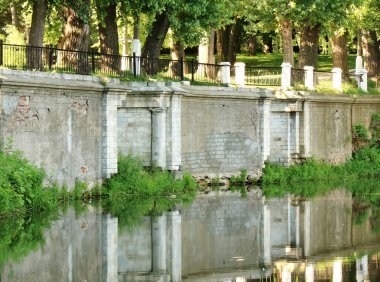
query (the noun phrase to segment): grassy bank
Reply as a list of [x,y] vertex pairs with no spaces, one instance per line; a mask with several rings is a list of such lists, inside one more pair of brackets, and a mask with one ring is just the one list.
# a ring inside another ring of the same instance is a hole
[[72,201],[79,200],[87,201],[102,198],[108,198],[111,202],[122,203],[131,198],[149,198],[168,197],[173,199],[184,200],[195,197],[196,184],[190,175],[185,175],[180,179],[176,179],[168,172],[160,170],[156,168],[145,169],[139,159],[129,156],[119,156],[119,172],[114,175],[101,186],[100,185],[89,189],[85,183],[81,182],[77,182],[72,190],[68,191],[66,187],[58,187],[58,185],[43,186],[45,172],[25,159],[20,152],[0,151],[0,215],[7,215],[16,213],[35,212],[40,212],[57,209],[67,203]]

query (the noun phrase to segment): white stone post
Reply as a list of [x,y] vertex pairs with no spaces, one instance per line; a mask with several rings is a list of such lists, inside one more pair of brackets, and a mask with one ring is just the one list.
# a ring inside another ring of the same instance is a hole
[[220,79],[222,84],[225,84],[229,86],[231,83],[230,74],[230,70],[231,64],[228,62],[221,62],[220,65]]
[[292,65],[289,63],[282,63],[281,67],[282,67],[281,85],[281,89],[284,90],[285,90],[291,87],[291,71]]
[[339,91],[342,91],[342,69],[340,68],[333,68],[332,72],[333,74],[333,88]]
[[367,77],[368,71],[367,70],[363,68],[359,74],[359,81],[358,86],[359,84],[359,89],[363,90],[363,91],[367,92],[368,88],[367,81],[368,78]]
[[124,71],[128,69],[128,57],[127,59],[128,51],[128,39],[127,28],[125,24],[122,29],[122,35],[123,33],[122,42],[122,55],[121,66],[121,70]]
[[245,63],[239,62],[238,62],[234,64],[235,70],[235,82],[238,86],[243,87],[244,87],[245,83]]
[[358,56],[356,57],[355,70],[355,74],[359,74],[361,71],[363,67],[363,60],[362,56]]
[[151,155],[152,162],[162,169],[166,169],[166,109],[162,108],[151,108],[152,116],[152,157]]
[[314,272],[315,268],[314,264],[310,263],[308,263],[305,270],[305,282],[314,282]]
[[336,258],[334,262],[333,263],[333,282],[342,282],[343,274],[343,264],[341,259],[339,257],[337,260]]
[[304,83],[306,88],[309,90],[314,90],[314,77],[313,70],[314,72],[314,67],[310,66],[306,66],[304,67],[305,75],[305,79]]
[[[134,53],[137,58],[136,59],[135,65],[136,63],[136,74],[138,77],[141,73],[140,65],[141,49],[141,43],[139,39],[133,39],[132,42],[132,56]],[[133,71],[133,63],[132,65],[132,73]]]

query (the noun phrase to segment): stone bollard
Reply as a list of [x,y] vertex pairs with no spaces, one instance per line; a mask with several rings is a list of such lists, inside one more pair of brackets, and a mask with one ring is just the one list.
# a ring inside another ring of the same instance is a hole
[[314,90],[314,75],[313,73],[314,67],[310,66],[305,66],[304,68],[305,74],[305,78],[304,82],[305,86],[308,90]]
[[289,63],[282,63],[281,67],[282,67],[281,85],[281,89],[284,90],[285,90],[291,87],[291,71],[292,65]]
[[139,76],[141,73],[140,65],[141,49],[141,43],[139,39],[133,39],[132,42],[132,54],[133,54],[137,57],[136,60],[136,76]]
[[342,91],[342,72],[341,68],[335,68],[332,70],[333,76],[333,88],[339,91]]
[[222,84],[227,84],[225,85],[230,86],[231,82],[230,75],[230,70],[231,64],[228,62],[221,62],[220,65],[220,79]]
[[368,73],[368,72],[364,67],[358,75],[358,85],[359,89],[363,90],[363,91],[367,92],[368,88],[367,82],[368,78],[367,79]]
[[245,86],[245,63],[239,62],[238,62],[234,64],[235,70],[235,82],[238,86],[243,87]]

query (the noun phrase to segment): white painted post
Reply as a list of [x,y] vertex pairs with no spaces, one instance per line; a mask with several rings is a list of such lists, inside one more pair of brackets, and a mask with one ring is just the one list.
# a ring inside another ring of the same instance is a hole
[[305,79],[304,83],[306,88],[309,90],[314,90],[314,75],[313,73],[314,67],[310,66],[306,66],[304,67],[305,75]]
[[342,72],[341,68],[335,68],[332,70],[333,76],[333,88],[339,91],[342,91]]
[[281,85],[281,89],[284,90],[285,90],[291,87],[291,71],[292,65],[289,63],[282,63],[281,67],[282,67]]
[[222,84],[226,84],[226,85],[230,86],[231,81],[230,78],[230,68],[231,64],[228,62],[221,62],[220,65],[221,70],[220,71],[220,79]]
[[139,58],[136,59],[136,75],[139,76],[141,72],[140,70],[140,66],[141,48],[141,43],[139,39],[133,39],[132,42],[132,54],[136,54],[134,55]]
[[362,56],[358,56],[356,57],[355,68],[355,74],[359,74],[361,71],[363,67],[363,60]]
[[366,92],[367,92],[368,88],[367,83],[367,76],[368,72],[367,70],[363,68],[359,74],[359,84],[358,84],[360,89]]
[[245,63],[239,62],[238,62],[234,64],[235,70],[235,82],[238,86],[243,87],[244,87],[245,83]]

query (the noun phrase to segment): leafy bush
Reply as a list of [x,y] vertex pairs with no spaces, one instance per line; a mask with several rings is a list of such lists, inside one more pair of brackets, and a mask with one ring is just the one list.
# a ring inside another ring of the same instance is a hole
[[137,158],[130,156],[126,156],[120,155],[118,162],[118,173],[112,176],[106,183],[107,190],[111,199],[116,199],[122,197],[128,197],[132,196],[145,197],[168,196],[190,193],[190,194],[195,193],[196,187],[195,181],[190,176],[185,174],[182,179],[175,179],[169,172],[160,170],[154,167],[148,170],[144,169],[142,161]]

